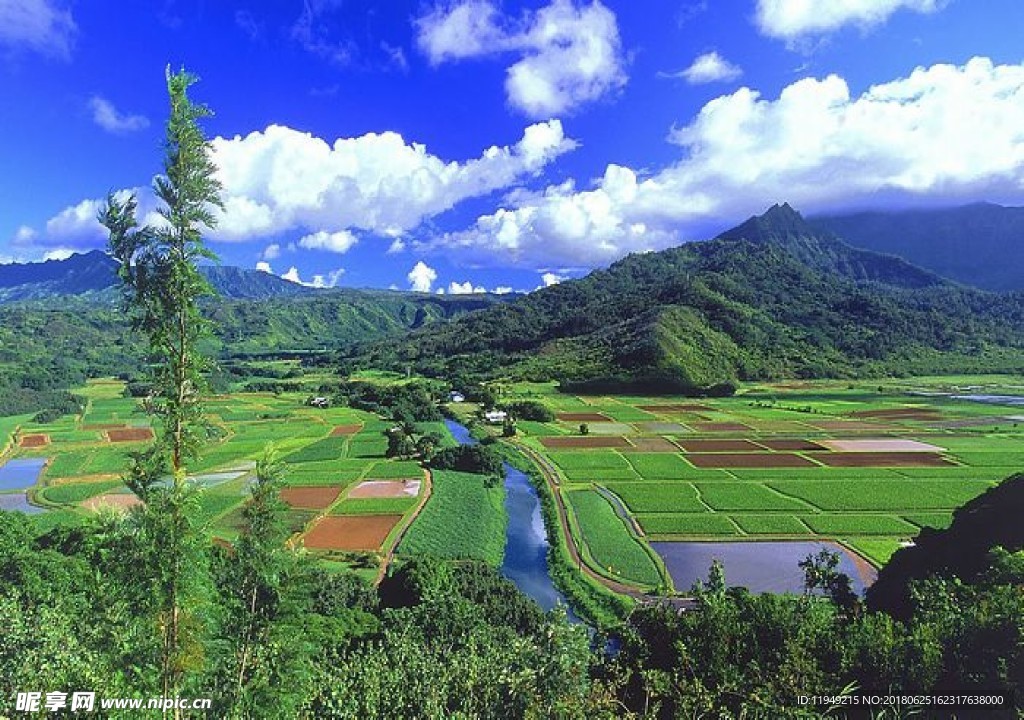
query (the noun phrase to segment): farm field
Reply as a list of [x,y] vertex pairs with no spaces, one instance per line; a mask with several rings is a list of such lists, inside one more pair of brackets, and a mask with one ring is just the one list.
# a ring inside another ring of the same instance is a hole
[[[364,553],[373,562],[391,548],[393,528],[404,523],[420,503],[424,473],[418,462],[385,459],[387,422],[374,415],[351,408],[314,408],[306,406],[304,394],[237,393],[212,397],[206,409],[218,437],[203,450],[200,460],[192,465],[189,481],[200,490],[198,517],[211,536],[229,541],[237,537],[256,461],[268,443],[273,443],[284,466],[283,519],[293,539],[312,551],[337,560],[337,553]],[[137,400],[123,397],[124,383],[98,379],[75,391],[89,400],[82,416],[65,416],[51,423],[37,424],[28,416],[0,419],[0,463],[12,458],[43,458],[46,464],[37,483],[27,491],[29,499],[44,510],[40,522],[77,522],[103,507],[126,510],[139,502],[120,480],[131,452],[144,448],[154,435],[146,416],[137,411]],[[432,422],[430,430],[444,429]]]
[[1024,378],[962,377],[889,380],[853,383],[830,381],[752,385],[727,398],[569,396],[558,393],[553,384],[518,383],[508,391],[512,398],[544,402],[555,414],[555,421],[520,423],[518,438],[553,462],[575,523],[580,527],[596,570],[615,549],[628,547],[626,526],[595,487],[614,494],[641,530],[640,543],[657,540],[834,540],[859,553],[877,567],[924,527],[946,527],[958,507],[1014,473],[1024,471],[1024,425],[1019,408],[973,402],[935,393],[987,392],[986,380],[1007,387],[1024,387]]

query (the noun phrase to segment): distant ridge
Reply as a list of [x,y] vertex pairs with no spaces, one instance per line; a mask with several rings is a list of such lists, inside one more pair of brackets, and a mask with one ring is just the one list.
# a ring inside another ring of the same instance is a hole
[[898,255],[915,264],[958,282],[993,291],[1024,290],[1024,207],[1006,207],[990,203],[978,203],[954,208],[864,212],[852,214],[816,217],[810,221],[813,226],[836,234],[855,247]]
[[[84,253],[74,254],[65,259],[31,263],[19,263],[0,265],[0,303],[74,296],[99,301],[110,301],[117,297],[116,262],[103,251],[94,250]],[[221,297],[237,299],[258,299],[309,294],[312,289],[260,271],[228,266],[202,266],[201,271]]]

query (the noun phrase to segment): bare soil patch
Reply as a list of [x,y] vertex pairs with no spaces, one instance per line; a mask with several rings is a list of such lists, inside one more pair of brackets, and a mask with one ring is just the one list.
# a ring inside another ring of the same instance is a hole
[[107,436],[110,442],[135,442],[148,441],[154,438],[153,431],[149,428],[124,428],[120,429],[111,429],[107,431]]
[[807,440],[799,439],[765,439],[755,441],[760,445],[770,450],[795,452],[806,451],[822,451],[828,449],[821,445]]
[[687,454],[686,459],[694,465],[701,468],[784,468],[813,466],[812,462],[798,455],[781,453],[711,453],[701,454]]
[[700,422],[693,423],[693,427],[699,431],[704,432],[746,432],[752,429],[748,426],[740,423],[722,422]]
[[19,446],[25,448],[36,448],[48,445],[50,442],[49,436],[45,434],[31,434],[21,436],[19,440]]
[[631,440],[637,451],[654,453],[663,452],[676,452],[680,449],[676,445],[662,438],[638,437]]
[[922,408],[897,408],[861,411],[850,413],[851,417],[886,419],[934,420],[942,417],[942,413],[934,409],[920,407]]
[[680,439],[676,441],[680,448],[689,453],[732,452],[759,452],[763,449],[751,441],[745,439],[735,440],[691,439]]
[[627,448],[632,447],[624,437],[612,437],[606,436],[602,437],[584,436],[567,437],[561,436],[540,437],[540,441],[545,447],[554,449],[565,448]]
[[362,429],[362,424],[350,424],[348,425],[343,425],[335,426],[329,435],[333,437],[344,436],[348,436],[356,434]]
[[421,483],[421,479],[411,479],[407,480],[368,480],[361,483],[350,491],[346,498],[379,498],[412,497],[418,495]]
[[560,413],[556,413],[556,417],[559,421],[570,422],[594,422],[611,421],[611,418],[601,413],[589,412],[564,412]]
[[97,511],[102,507],[109,507],[126,511],[131,508],[142,504],[142,502],[136,495],[128,493],[107,493],[90,498],[79,503],[80,507],[93,511]]
[[833,467],[944,467],[954,465],[939,454],[918,452],[905,453],[891,452],[855,452],[851,453],[830,453],[814,454],[813,457],[826,465]]
[[866,439],[836,439],[819,441],[825,448],[836,452],[857,453],[867,452],[896,453],[934,453],[943,452],[944,448],[915,440],[892,438]]
[[703,404],[665,404],[663,405],[647,405],[637,406],[641,410],[656,413],[695,412],[699,412],[713,409]]
[[374,551],[379,549],[393,528],[402,519],[402,515],[369,515],[365,516],[330,516],[321,518],[304,537],[304,546],[312,549],[354,551]]
[[329,506],[337,499],[342,489],[338,487],[320,486],[297,486],[284,488],[280,492],[280,499],[290,506],[296,508],[320,510]]

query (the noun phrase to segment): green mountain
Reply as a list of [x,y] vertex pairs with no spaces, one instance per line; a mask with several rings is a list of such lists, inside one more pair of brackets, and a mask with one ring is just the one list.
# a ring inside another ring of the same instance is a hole
[[854,246],[879,252],[896,254],[915,264],[962,283],[993,291],[1024,290],[1024,207],[1008,207],[987,203],[979,203],[955,208],[868,212],[840,216],[818,217],[811,220],[813,227],[835,233]]
[[[59,260],[50,260],[40,263],[17,263],[0,265],[0,303],[59,298],[74,296],[100,303],[109,302],[117,298],[116,262],[106,253],[96,250]],[[264,272],[225,266],[203,266],[201,270],[219,296],[229,298],[263,299],[271,297],[305,295],[312,293],[311,289]]]
[[503,375],[532,379],[563,379],[576,388],[688,392],[727,392],[737,380],[791,377],[829,377],[965,370],[1024,368],[1024,295],[997,295],[958,286],[897,258],[850,247],[829,233],[817,231],[787,205],[778,206],[711,241],[689,244],[661,252],[630,256],[585,278],[547,288],[512,302],[395,340],[364,346],[347,358],[347,366],[415,367],[428,374],[492,376]]

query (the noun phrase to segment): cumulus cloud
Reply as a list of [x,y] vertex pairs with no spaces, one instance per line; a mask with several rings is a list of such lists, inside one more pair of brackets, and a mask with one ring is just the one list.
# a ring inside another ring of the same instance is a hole
[[669,139],[683,148],[680,161],[645,177],[626,167],[610,164],[592,189],[580,190],[570,181],[536,193],[518,193],[514,202],[480,218],[469,228],[435,238],[432,246],[459,253],[463,261],[537,268],[555,265],[596,267],[633,252],[652,250],[708,236],[710,229],[724,227],[783,199],[806,211],[824,211],[871,204],[925,201],[933,203],[1020,196],[1024,182],[1024,65],[995,65],[987,58],[976,58],[961,66],[941,64],[915,70],[907,77],[874,86],[855,97],[842,77],[806,78],[791,84],[772,100],[747,87],[709,101],[690,123],[673,129]]
[[902,9],[923,13],[931,13],[943,8],[948,0],[835,0],[828,2],[813,3],[806,0],[758,0],[755,18],[757,26],[764,35],[791,42],[811,36],[827,34],[847,25],[869,28],[883,23],[894,13]]
[[273,274],[273,271],[269,263],[265,261],[260,261],[256,263],[255,268],[258,271],[264,272],[269,274]]
[[351,233],[345,230],[331,233],[321,231],[302,237],[298,242],[298,246],[308,249],[318,249],[341,254],[346,252],[357,243],[357,238]]
[[98,126],[111,133],[120,134],[128,133],[140,130],[149,126],[149,120],[143,115],[123,113],[117,110],[113,104],[100,96],[96,95],[90,98],[89,105],[93,115],[93,120]]
[[[320,247],[338,252],[354,243],[353,228],[396,239],[428,218],[443,212],[466,199],[483,196],[541,172],[551,161],[577,147],[576,141],[566,137],[558,119],[528,126],[517,144],[486,148],[478,158],[451,162],[429,153],[425,145],[406,141],[399,133],[390,132],[338,139],[332,142],[276,124],[243,137],[213,139],[212,154],[223,189],[224,211],[217,211],[218,227],[210,234],[213,240],[242,242],[300,229],[307,231],[304,247]],[[96,248],[106,235],[95,218],[104,199],[89,199],[62,211],[48,222],[46,230],[36,241],[39,246],[58,244]],[[133,188],[140,202],[140,216],[158,222],[151,190]]]
[[547,287],[558,284],[567,278],[564,276],[550,272],[546,272],[541,275],[541,279],[544,287]]
[[280,245],[276,243],[272,243],[265,248],[262,254],[263,260],[270,260],[278,258],[280,255],[281,250]]
[[433,65],[466,59],[509,54],[519,58],[506,69],[505,88],[509,104],[531,117],[547,117],[567,112],[621,88],[627,81],[616,16],[597,0],[578,6],[571,0],[554,0],[546,6],[517,18],[502,15],[490,0],[463,0],[452,5],[439,5],[417,21],[417,43]]
[[64,3],[51,0],[2,0],[0,4],[0,46],[15,49],[25,49],[45,55],[65,60],[69,60],[77,32],[77,26],[69,9],[64,7]]
[[410,289],[417,292],[430,292],[434,281],[438,278],[435,270],[427,265],[422,261],[418,261],[415,266],[411,269],[407,275],[407,279],[410,284]]
[[716,82],[731,82],[742,76],[742,69],[724,58],[716,51],[712,51],[697,57],[690,66],[680,72],[671,74],[670,77],[680,77],[690,84],[704,84]]
[[455,295],[476,294],[486,293],[488,291],[482,286],[474,286],[472,282],[467,280],[467,281],[460,283],[454,281],[450,282],[446,292],[449,294]]
[[[310,281],[305,281],[301,278],[299,270],[293,265],[289,270],[280,276],[282,279],[308,287],[320,289],[336,287],[345,271],[341,268],[324,274],[314,274]],[[266,266],[269,272],[269,266],[265,263],[257,263],[257,269],[262,269],[261,265]]]

